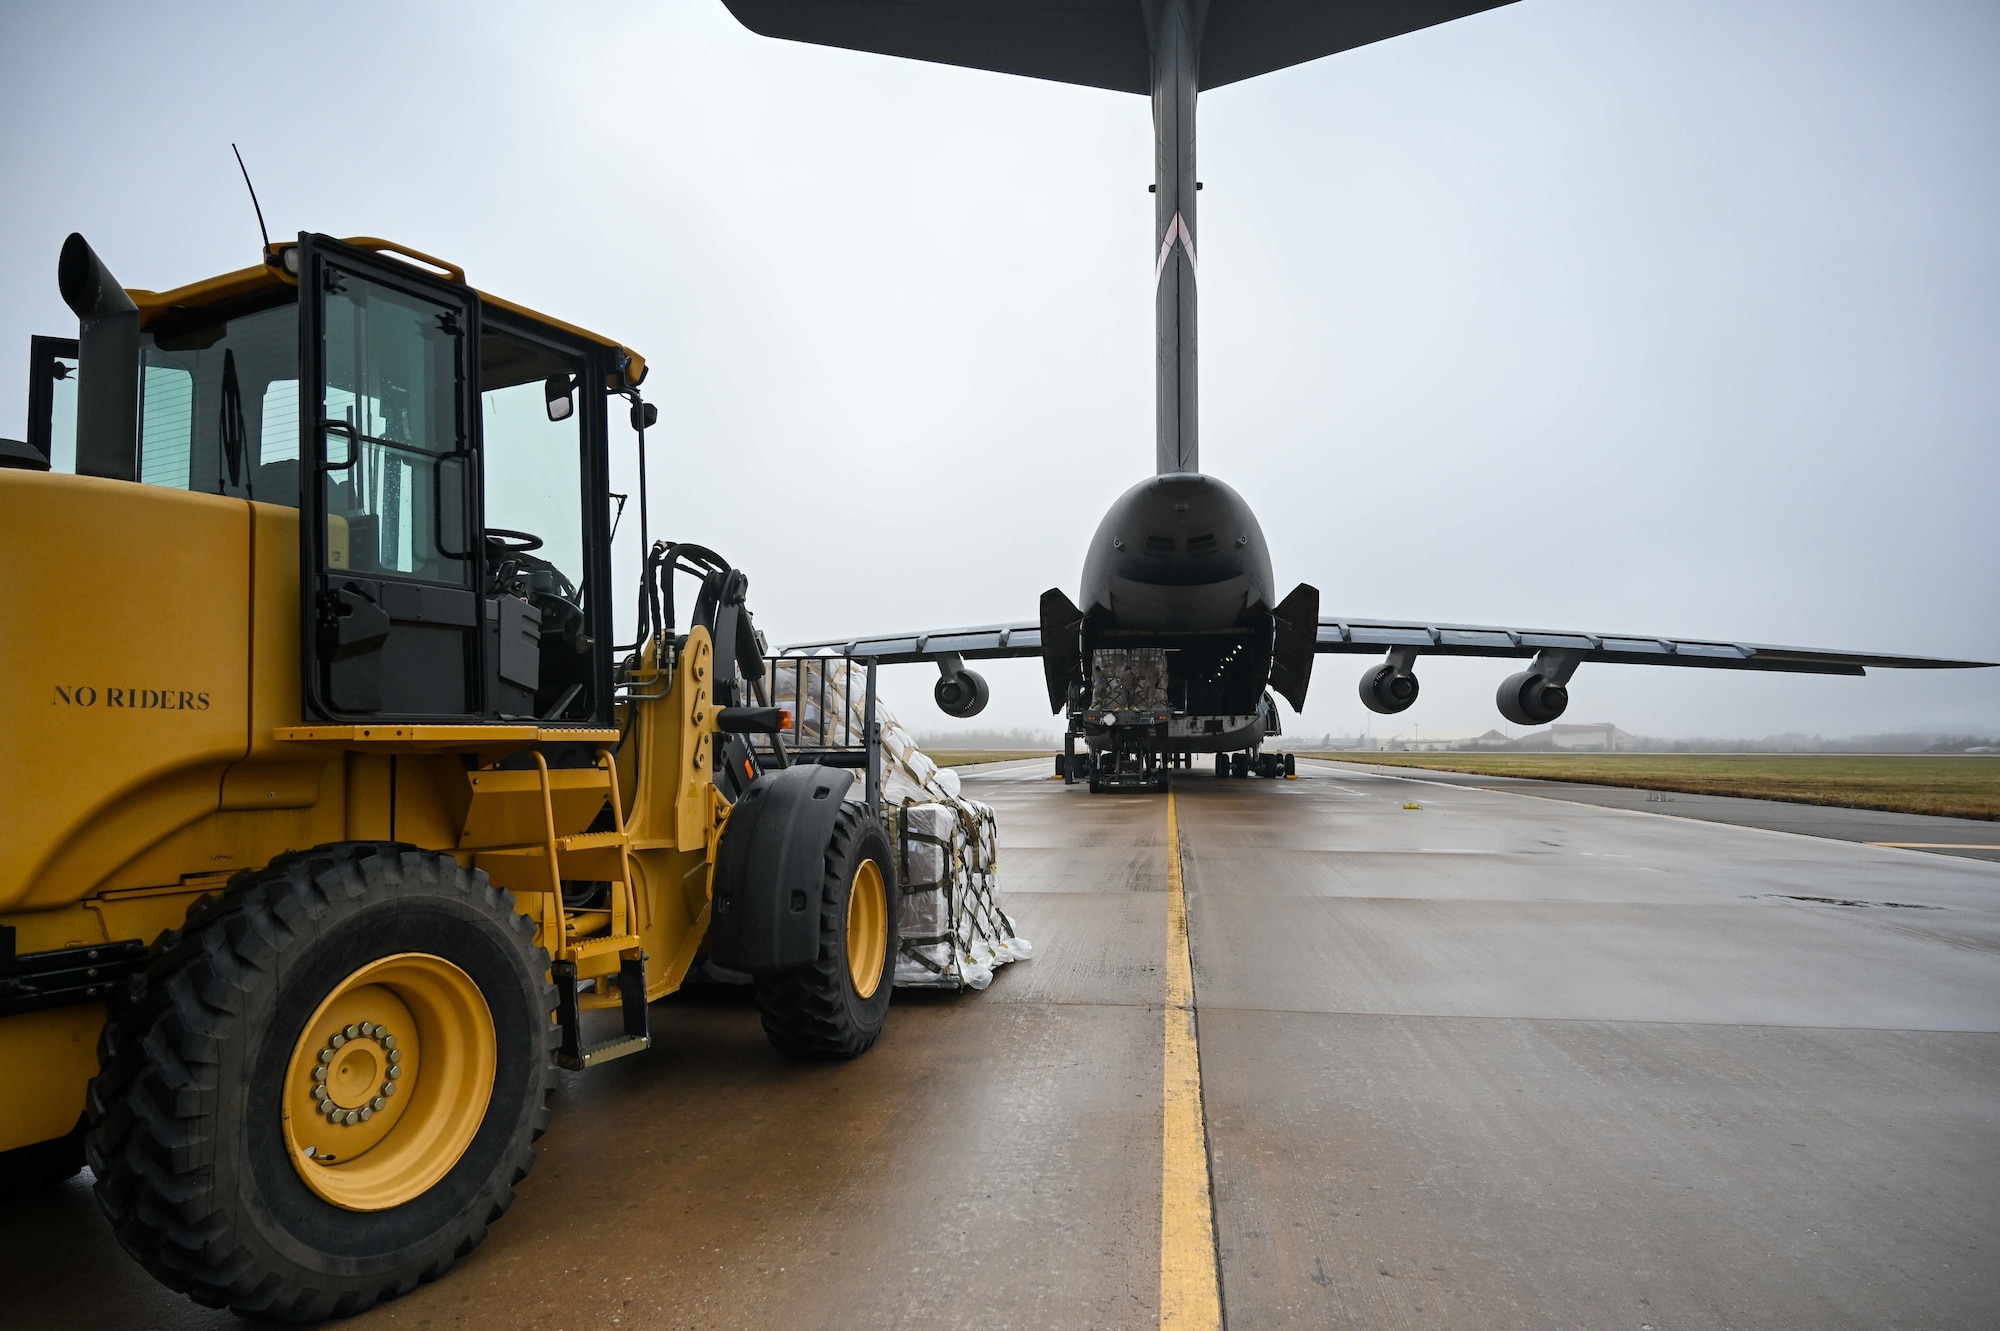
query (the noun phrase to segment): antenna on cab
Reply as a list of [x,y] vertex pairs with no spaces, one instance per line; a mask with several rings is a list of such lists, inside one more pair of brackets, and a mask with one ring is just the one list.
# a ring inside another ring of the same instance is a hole
[[256,213],[265,250],[268,254],[270,247],[269,235],[259,203],[239,149],[232,141],[232,150],[237,160]]

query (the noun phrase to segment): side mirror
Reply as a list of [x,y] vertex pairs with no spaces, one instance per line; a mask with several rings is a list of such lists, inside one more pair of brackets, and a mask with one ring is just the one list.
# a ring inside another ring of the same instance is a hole
[[545,380],[545,396],[548,419],[552,422],[564,421],[573,414],[574,404],[572,393],[572,376],[560,373]]

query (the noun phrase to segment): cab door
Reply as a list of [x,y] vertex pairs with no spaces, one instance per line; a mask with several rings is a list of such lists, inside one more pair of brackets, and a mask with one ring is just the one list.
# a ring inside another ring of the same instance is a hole
[[480,489],[475,451],[477,336],[476,297],[471,290],[315,234],[300,241],[301,455],[311,471],[302,488],[301,544],[304,689],[308,713],[334,720],[463,720],[483,717]]

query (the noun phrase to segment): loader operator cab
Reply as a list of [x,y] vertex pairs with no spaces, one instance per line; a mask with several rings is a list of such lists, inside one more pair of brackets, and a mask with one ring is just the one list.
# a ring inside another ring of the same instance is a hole
[[[84,355],[63,339],[34,339],[28,464],[301,509],[302,719],[347,722],[536,722],[543,725],[610,725],[612,709],[607,401],[614,392],[635,397],[645,363],[624,347],[471,289],[459,268],[385,242],[302,235],[296,244],[270,246],[264,266],[158,295],[137,291],[136,399],[126,426],[107,431],[78,416],[78,380],[121,373],[115,345],[94,360],[90,312],[82,308]],[[77,238],[74,263],[101,266]]]

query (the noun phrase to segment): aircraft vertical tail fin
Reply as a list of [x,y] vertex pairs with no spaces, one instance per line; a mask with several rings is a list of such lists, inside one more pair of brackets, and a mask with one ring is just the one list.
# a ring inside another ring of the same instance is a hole
[[1513,0],[723,0],[737,20],[759,35],[1149,95],[1155,122],[1156,473],[1199,471],[1197,342],[1195,117],[1198,92],[1498,7]]

